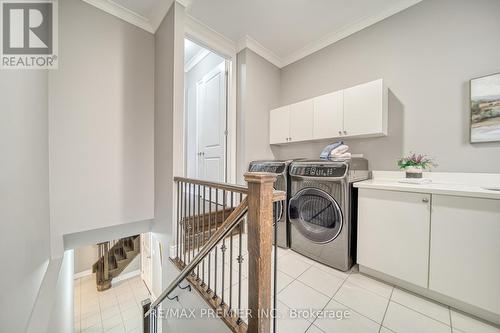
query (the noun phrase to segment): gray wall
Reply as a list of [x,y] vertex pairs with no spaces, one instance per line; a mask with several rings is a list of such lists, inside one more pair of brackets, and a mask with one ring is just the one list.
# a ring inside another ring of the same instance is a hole
[[25,331],[28,320],[49,262],[50,252],[49,215],[48,128],[47,71],[17,70],[1,70],[0,75],[0,246],[1,251],[0,262],[2,269],[0,276],[0,331],[17,333]]
[[279,105],[280,87],[280,69],[249,49],[245,49],[237,55],[237,68],[238,72],[237,87],[237,181],[243,184],[243,175],[248,169],[249,162],[262,159],[274,159],[274,156],[269,145],[269,110]]
[[[281,106],[290,103],[379,78],[384,78],[390,90],[389,113],[390,121],[389,134],[387,138],[347,140],[354,153],[363,153],[370,159],[371,169],[396,169],[395,159],[410,151],[427,153],[435,157],[439,164],[438,171],[487,172],[500,172],[500,143],[469,144],[469,79],[476,77],[499,72],[500,36],[500,0],[424,0],[423,2],[282,69],[281,76]],[[278,158],[308,157],[317,158],[322,148],[327,142],[312,144],[295,144],[273,149]]]
[[67,0],[59,2],[59,69],[49,72],[49,124],[51,215],[52,248],[54,257],[62,255],[62,235],[87,230],[154,218],[154,40],[153,35],[79,0]]
[[83,272],[92,269],[92,265],[97,261],[98,257],[98,245],[89,245],[87,246],[79,247],[74,250],[74,272],[75,274]]

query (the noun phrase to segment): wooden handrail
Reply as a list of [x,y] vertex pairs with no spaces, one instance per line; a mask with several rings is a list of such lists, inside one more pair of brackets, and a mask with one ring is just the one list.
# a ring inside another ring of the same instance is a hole
[[216,189],[224,190],[232,192],[247,194],[248,190],[247,186],[217,182],[208,181],[199,179],[194,179],[182,177],[174,177],[174,181],[177,182],[181,182],[198,185],[210,187],[212,187]]
[[[208,181],[199,179],[194,179],[182,177],[174,177],[174,182],[182,182],[197,185],[212,187],[215,189],[224,190],[230,192],[246,194],[248,193],[248,187],[242,185],[232,184],[217,182]],[[283,191],[273,190],[273,202],[286,200],[286,193]],[[269,174],[267,173],[251,172],[250,174]],[[274,182],[276,179],[274,177]]]
[[215,246],[233,230],[237,226],[241,219],[246,213],[248,208],[247,198],[245,198],[228,217],[220,227],[192,260],[179,274],[170,284],[151,305],[147,312],[145,313],[145,317],[149,316],[151,312],[156,310],[159,305],[173,290],[177,288],[178,284],[183,281],[204,258],[213,250]]
[[[286,200],[286,193],[282,191],[276,191],[273,186],[278,175],[272,173],[248,172],[243,176],[249,187],[181,177],[175,177],[174,182],[196,185],[192,188],[203,186],[203,194],[207,186],[210,194],[214,190],[223,191],[223,201],[226,197],[225,191],[233,193],[240,193],[240,203],[230,214],[203,245],[201,249],[193,258],[189,257],[187,264],[176,259],[180,266],[181,272],[149,307],[144,309],[146,318],[154,318],[159,305],[178,285],[185,277],[194,285],[200,282],[199,275],[196,280],[194,270],[205,257],[239,225],[245,214],[247,215],[248,277],[248,326],[243,323],[239,315],[231,313],[231,305],[224,304],[224,292],[222,292],[222,299],[218,298],[217,290],[210,290],[210,279],[208,286],[201,284],[202,294],[209,297],[211,306],[222,309],[229,316],[222,316],[233,332],[262,333],[270,333],[272,308],[271,297],[272,275],[271,268],[272,264],[273,228],[273,202]],[[204,196],[198,198],[198,214],[196,218],[192,215],[178,217],[178,221],[189,221],[190,217],[194,221],[200,222],[200,199],[207,200]],[[240,229],[239,243],[240,247],[239,256],[241,257],[241,246],[242,242]],[[186,211],[184,202],[184,215],[190,212],[191,208]],[[188,246],[188,251],[193,244],[191,240]],[[221,249],[224,255],[225,243]],[[241,276],[240,274],[239,288],[241,288]],[[241,259],[238,258],[241,271]],[[217,195],[214,202],[218,203]],[[221,277],[224,279],[224,269]],[[237,310],[241,310],[239,303]],[[225,286],[222,282],[222,291]],[[148,317],[152,313],[152,317]]]

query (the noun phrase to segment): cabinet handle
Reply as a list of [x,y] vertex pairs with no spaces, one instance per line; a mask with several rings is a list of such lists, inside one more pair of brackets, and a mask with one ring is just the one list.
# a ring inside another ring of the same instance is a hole
[[347,131],[343,130],[345,131],[343,131],[344,135],[347,135]]
[[429,199],[428,198],[424,198],[423,197],[422,202],[427,203],[429,202]]
[[339,131],[339,135],[342,135],[342,131]]

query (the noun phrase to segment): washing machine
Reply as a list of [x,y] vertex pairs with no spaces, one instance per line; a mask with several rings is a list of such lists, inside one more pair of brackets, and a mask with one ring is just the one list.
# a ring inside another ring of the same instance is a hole
[[[284,191],[288,196],[289,191],[288,182],[288,169],[291,161],[284,161],[269,160],[265,161],[252,161],[249,165],[249,172],[268,172],[277,174],[277,179],[274,185],[275,190]],[[290,234],[289,225],[287,217],[287,200],[283,202],[278,202],[274,204],[273,210],[275,219],[275,223],[277,223],[277,246],[284,248],[289,248],[290,240]]]
[[288,205],[288,214],[291,227],[290,233],[291,249],[301,254],[331,267],[344,271],[349,270],[355,262],[356,250],[357,204],[357,190],[353,186],[353,182],[369,179],[368,161],[363,158],[354,158],[349,161],[343,162],[338,162],[322,160],[316,161],[300,161],[294,162],[289,166],[290,186],[290,197]]

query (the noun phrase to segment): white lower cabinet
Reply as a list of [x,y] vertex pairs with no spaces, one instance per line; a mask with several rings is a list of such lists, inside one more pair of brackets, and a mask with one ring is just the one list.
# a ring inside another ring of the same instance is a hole
[[358,216],[358,236],[357,259],[359,264],[369,268],[425,288],[428,286],[429,235],[430,223],[430,194],[391,191],[370,189],[359,189]]
[[500,314],[500,200],[472,198],[439,195],[433,195],[432,206],[432,223],[431,232],[429,289],[492,312]]

